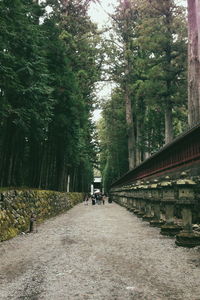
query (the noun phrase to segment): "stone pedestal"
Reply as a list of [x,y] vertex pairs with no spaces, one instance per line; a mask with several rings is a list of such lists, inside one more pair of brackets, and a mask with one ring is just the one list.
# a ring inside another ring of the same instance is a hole
[[121,202],[123,207],[128,208],[127,202],[127,198],[123,196],[122,195],[122,199]]
[[184,247],[192,248],[193,247],[200,246],[200,233],[198,232],[194,232],[194,231],[190,233],[188,232],[181,231],[177,236],[176,234],[176,245]]
[[133,200],[131,212],[134,213],[135,213],[135,210],[137,210],[136,205],[136,198],[133,198]]
[[166,176],[162,182],[160,183],[160,187],[162,191],[162,202],[164,203],[165,207],[165,214],[166,222],[165,224],[161,226],[161,231],[159,232],[163,235],[168,236],[174,236],[180,232],[181,228],[180,226],[174,223],[174,207],[176,202],[175,189],[173,182],[171,181],[169,176]]
[[136,207],[136,201],[134,197],[132,197],[131,207],[130,212],[133,213],[134,213],[134,211]]
[[139,202],[137,198],[135,202],[135,207],[133,212],[135,212],[133,213],[137,215],[140,211],[139,206]]
[[154,201],[153,204],[154,217],[153,220],[150,221],[150,226],[157,227],[161,227],[164,223],[163,219],[162,221],[161,219],[160,204],[160,202],[158,201]]
[[143,221],[147,221],[149,222],[153,219],[152,210],[151,204],[150,200],[147,200],[146,205],[146,212],[144,216],[142,217]]
[[137,215],[138,218],[143,218],[143,217],[145,214],[145,201],[143,200],[141,200],[140,210]]
[[130,197],[127,197],[127,202],[126,206],[127,210],[131,211],[132,207],[132,202]]
[[173,224],[166,224],[165,222],[165,224],[161,226],[161,230],[160,233],[165,236],[175,236],[180,232],[181,228],[179,225]]
[[159,232],[163,235],[168,236],[174,236],[180,232],[181,228],[180,226],[174,223],[174,201],[169,201],[165,203],[166,211],[166,222],[165,224],[161,226],[161,231]]
[[128,209],[132,214],[134,210],[134,199],[131,197],[129,200],[129,207]]
[[195,188],[196,184],[194,181],[189,178],[185,178],[187,174],[183,173],[182,172],[181,177],[183,177],[176,182],[178,194],[179,201],[178,201],[180,206],[182,207],[182,211],[183,229],[176,237],[176,244],[179,246],[187,247],[191,248],[192,247],[199,246],[200,244],[200,234],[196,232],[193,231],[192,226],[192,210],[193,206],[196,202]]
[[192,213],[191,209],[192,209],[191,205],[188,205],[182,208],[183,227],[183,229],[180,233],[176,235],[176,245],[184,247],[188,247],[191,248],[200,245],[200,233],[198,232],[194,232],[192,228]]

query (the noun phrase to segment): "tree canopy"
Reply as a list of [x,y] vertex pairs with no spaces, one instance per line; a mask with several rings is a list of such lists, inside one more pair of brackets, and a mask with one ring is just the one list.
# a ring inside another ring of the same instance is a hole
[[[115,81],[118,87],[107,105],[112,103],[120,90],[120,97],[123,104],[121,112],[125,114],[126,122],[126,133],[128,151],[129,168],[123,158],[126,152],[122,153],[118,160],[114,159],[119,147],[123,147],[119,140],[118,146],[110,150],[109,144],[113,141],[116,134],[120,134],[118,128],[114,129],[108,134],[110,124],[106,125],[106,119],[109,119],[107,106],[103,105],[103,113],[104,123],[106,127],[104,131],[109,140],[108,145],[104,151],[107,153],[107,160],[104,159],[103,172],[107,178],[110,171],[107,167],[109,161],[110,165],[115,164],[115,168],[127,171],[140,163],[162,147],[165,143],[169,143],[176,136],[186,129],[187,119],[187,27],[186,12],[183,6],[176,5],[174,0],[160,1],[154,0],[150,1],[144,0],[125,0],[119,2],[115,12],[112,17],[113,29],[114,31],[110,37],[109,41],[105,41],[105,51],[107,51],[108,61],[110,67],[108,71],[111,80]],[[119,166],[117,161],[124,161],[124,167]],[[112,121],[114,111],[109,114]],[[124,128],[124,120],[120,125]],[[133,158],[131,163],[129,157]],[[113,156],[113,162],[110,161]],[[114,175],[113,180],[116,179]]]
[[100,76],[100,52],[98,48],[99,38],[96,26],[92,23],[87,15],[87,7],[90,1],[77,1],[73,0],[65,1],[50,0],[40,5],[35,1],[20,0],[14,1],[4,0],[0,2],[1,44],[0,54],[1,58],[1,72],[0,95],[1,99],[0,112],[1,119],[0,152],[1,186],[16,186],[20,185],[61,190],[69,190],[85,191],[89,189],[93,171],[93,163],[95,156],[92,138],[93,126],[91,119],[91,114],[94,102],[93,93],[94,84]]

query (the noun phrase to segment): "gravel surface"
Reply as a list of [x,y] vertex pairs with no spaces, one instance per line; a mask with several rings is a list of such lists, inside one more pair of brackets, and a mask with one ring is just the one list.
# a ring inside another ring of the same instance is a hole
[[80,204],[66,213],[47,221],[38,227],[38,231],[31,234],[21,235],[13,239],[0,244],[0,299],[6,300],[11,299],[26,300],[83,300],[87,299],[116,300],[138,299],[145,300],[163,300],[168,299],[173,300],[200,300],[200,248],[186,249],[175,246],[174,239],[160,236],[158,228],[151,228],[148,223],[141,220],[115,203],[109,204],[96,206]]

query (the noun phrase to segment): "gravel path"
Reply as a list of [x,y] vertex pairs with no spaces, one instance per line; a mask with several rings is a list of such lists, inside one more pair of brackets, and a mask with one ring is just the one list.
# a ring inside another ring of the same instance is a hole
[[13,239],[0,244],[0,300],[7,300],[41,300],[84,300],[88,299],[97,300],[126,300],[130,299],[151,300],[163,300],[168,299],[173,300],[200,300],[200,248],[188,249],[176,247],[174,243],[174,239],[163,237],[159,234],[159,229],[150,227],[147,223],[142,221],[123,208],[113,203],[99,206],[87,206],[80,204],[66,213],[47,221],[38,227],[38,232],[26,235],[21,235]]

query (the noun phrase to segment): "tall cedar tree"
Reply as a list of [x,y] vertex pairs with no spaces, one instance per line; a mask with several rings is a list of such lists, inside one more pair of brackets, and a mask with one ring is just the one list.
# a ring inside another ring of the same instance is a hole
[[188,90],[189,98],[188,96],[189,118],[189,126],[194,125],[200,123],[200,0],[188,0],[188,33],[189,37],[188,58]]

